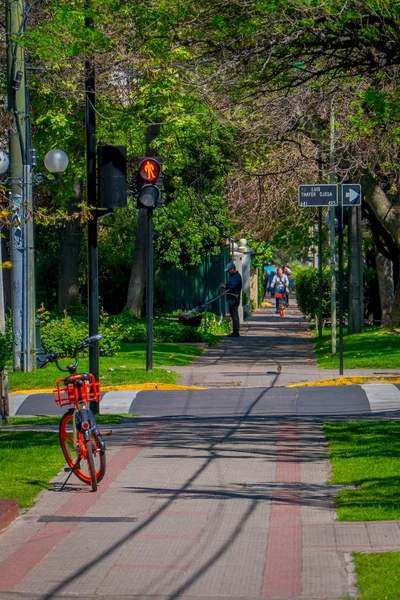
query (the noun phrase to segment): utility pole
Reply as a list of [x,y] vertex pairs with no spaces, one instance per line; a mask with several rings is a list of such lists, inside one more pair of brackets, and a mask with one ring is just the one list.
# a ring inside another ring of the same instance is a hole
[[33,240],[32,173],[30,137],[29,111],[24,50],[18,42],[24,30],[24,5],[22,0],[8,0],[6,4],[8,97],[8,106],[11,123],[9,135],[10,170],[10,208],[15,216],[11,229],[12,293],[13,323],[13,370],[32,371],[34,362],[33,357],[35,350],[35,309]]
[[[332,207],[330,211],[330,263],[331,285],[331,341],[332,355],[336,355],[336,269],[335,271],[336,263],[335,238],[336,220],[334,207]],[[333,185],[335,182],[335,174],[334,170],[335,162],[335,117],[333,99],[331,102],[330,127],[330,167],[329,182]]]

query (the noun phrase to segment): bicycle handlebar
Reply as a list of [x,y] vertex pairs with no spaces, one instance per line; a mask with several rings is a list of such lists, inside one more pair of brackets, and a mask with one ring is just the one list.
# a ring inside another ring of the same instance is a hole
[[55,362],[58,369],[63,372],[68,372],[75,371],[79,363],[78,354],[88,347],[91,343],[99,341],[102,337],[102,334],[95,334],[97,335],[87,337],[81,342],[77,346],[74,353],[73,358],[75,358],[75,365],[70,365],[66,368],[61,367],[58,362],[59,355],[56,353],[51,353],[42,355],[37,357],[37,360],[43,364],[42,366],[49,362]]

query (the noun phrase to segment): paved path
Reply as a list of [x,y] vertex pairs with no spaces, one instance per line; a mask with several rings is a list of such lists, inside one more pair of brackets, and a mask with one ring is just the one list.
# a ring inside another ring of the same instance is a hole
[[193,419],[139,420],[118,428],[109,446],[107,475],[94,495],[75,480],[63,492],[58,491],[64,474],[54,481],[51,489],[43,491],[36,506],[0,535],[0,598],[54,598],[59,596],[155,599],[234,598],[247,599],[332,599],[356,594],[349,552],[364,551],[400,550],[400,523],[340,523],[336,521],[333,500],[337,489],[326,485],[329,468],[321,425],[313,420],[275,419],[243,416],[235,419]]
[[[260,308],[242,325],[240,338],[225,338],[222,343],[208,349],[187,367],[167,367],[182,374],[180,382],[184,385],[203,385],[209,388],[233,388],[237,386],[246,387],[266,388],[272,385],[286,386],[295,383],[324,380],[339,377],[338,369],[321,369],[317,366],[311,332],[307,321],[298,309],[293,298],[284,318],[275,314],[274,307]],[[373,369],[359,369],[345,370],[345,375],[375,376],[384,374],[400,376],[400,368],[391,370]],[[274,381],[278,371],[279,381]]]
[[[333,500],[339,489],[326,484],[330,472],[321,422],[325,413],[348,419],[352,411],[369,414],[369,418],[382,414],[390,418],[397,413],[381,411],[398,409],[399,390],[395,385],[369,391],[359,386],[328,389],[278,387],[283,372],[276,367],[290,365],[299,355],[306,361],[311,342],[305,333],[297,340],[285,332],[288,339],[273,352],[281,354],[272,375],[258,374],[251,352],[260,352],[254,329],[247,342],[242,338],[225,340],[227,362],[205,354],[199,360],[205,379],[208,366],[200,361],[216,361],[210,376],[224,376],[226,364],[234,365],[237,353],[236,374],[245,373],[242,383],[249,384],[256,379],[266,385],[187,392],[142,392],[125,398],[126,405],[153,418],[137,418],[115,427],[115,434],[107,440],[108,470],[95,495],[74,479],[60,492],[65,473],[61,473],[47,490],[42,491],[36,506],[0,534],[0,599],[7,600],[25,598],[47,600],[65,597],[149,600],[200,599],[332,600],[357,594],[350,552],[400,551],[400,522],[337,523]],[[299,359],[296,363],[299,375],[306,364]],[[297,350],[286,359],[294,346]]]

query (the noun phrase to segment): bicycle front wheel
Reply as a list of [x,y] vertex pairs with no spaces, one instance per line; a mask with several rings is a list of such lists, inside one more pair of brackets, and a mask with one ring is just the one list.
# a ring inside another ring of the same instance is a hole
[[[65,458],[69,467],[73,469],[74,474],[83,482],[92,486],[92,472],[94,472],[97,484],[103,479],[106,467],[106,459],[104,451],[101,450],[101,445],[98,436],[94,431],[91,435],[90,444],[85,442],[84,436],[81,432],[77,432],[77,447],[74,446],[73,409],[64,414],[60,422],[59,433],[61,447]],[[90,445],[94,469],[91,471],[88,459],[88,451],[86,447]]]

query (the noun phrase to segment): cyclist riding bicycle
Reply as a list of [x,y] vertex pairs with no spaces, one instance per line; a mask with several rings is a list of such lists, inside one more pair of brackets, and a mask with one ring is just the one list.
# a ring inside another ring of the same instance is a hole
[[279,305],[280,295],[283,294],[286,296],[287,291],[289,288],[289,280],[287,276],[283,272],[282,268],[278,267],[276,274],[273,279],[270,287],[274,290],[276,303],[276,313],[279,314]]

